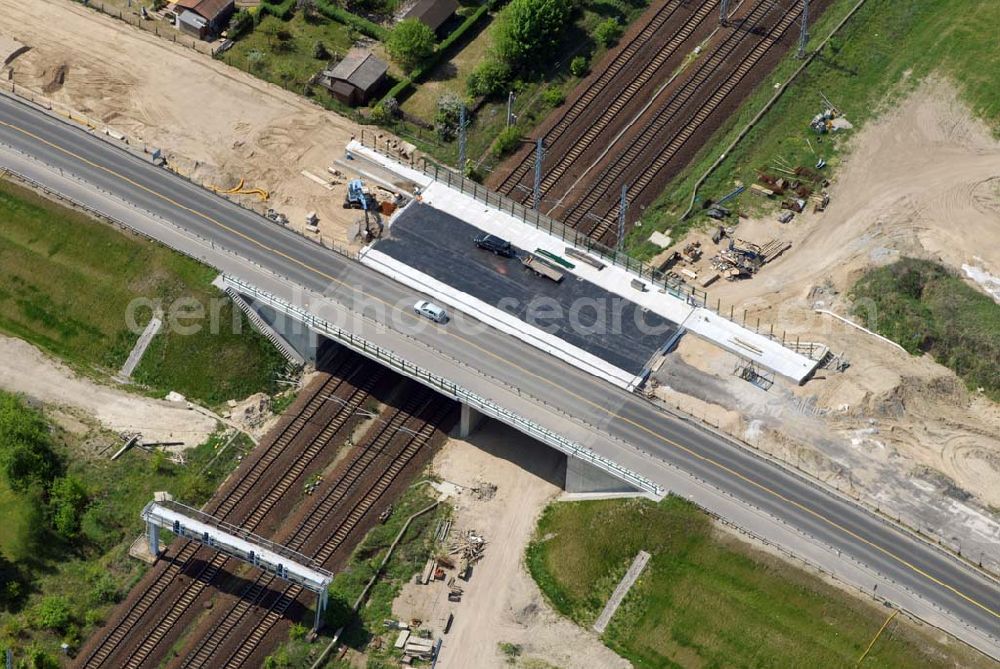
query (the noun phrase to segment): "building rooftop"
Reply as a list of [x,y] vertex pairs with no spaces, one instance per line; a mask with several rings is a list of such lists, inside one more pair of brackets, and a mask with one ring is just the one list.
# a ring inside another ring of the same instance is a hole
[[455,13],[459,6],[457,0],[418,0],[415,5],[406,12],[403,16],[403,20],[412,19],[417,19],[435,31],[451,16]]
[[208,20],[212,20],[217,16],[231,4],[233,0],[176,0],[175,5],[180,8],[187,9]]
[[376,57],[370,52],[358,49],[352,49],[333,69],[324,71],[324,75],[333,80],[346,81],[359,89],[367,91],[379,82],[388,70],[388,65]]

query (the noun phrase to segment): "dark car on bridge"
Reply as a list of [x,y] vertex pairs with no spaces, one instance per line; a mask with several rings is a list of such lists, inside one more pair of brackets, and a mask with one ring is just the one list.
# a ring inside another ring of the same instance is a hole
[[475,237],[474,242],[478,248],[489,251],[497,255],[510,258],[514,256],[514,249],[510,242],[491,234],[482,234]]

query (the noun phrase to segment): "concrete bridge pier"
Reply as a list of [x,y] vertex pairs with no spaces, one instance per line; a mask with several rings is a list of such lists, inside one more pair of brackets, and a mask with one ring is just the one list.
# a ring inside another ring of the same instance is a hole
[[456,432],[456,437],[460,439],[467,439],[470,435],[478,426],[484,416],[478,411],[467,404],[462,403],[460,417]]
[[567,454],[566,459],[566,471],[564,488],[567,493],[627,493],[644,494],[640,490],[583,460]]

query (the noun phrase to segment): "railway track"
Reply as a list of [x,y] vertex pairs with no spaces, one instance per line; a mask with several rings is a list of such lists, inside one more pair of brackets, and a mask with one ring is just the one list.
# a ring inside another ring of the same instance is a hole
[[[663,26],[683,5],[682,0],[670,0],[661,7],[647,24],[619,51],[601,74],[571,106],[558,122],[543,136],[548,147],[554,144],[608,87],[613,82],[616,87],[620,85],[615,79],[632,61],[636,54],[650,42]],[[686,22],[670,40],[666,48],[653,58],[656,65],[645,68],[628,83],[622,96],[617,97],[612,105],[618,112],[653,75],[656,69],[666,61],[681,42],[676,41],[679,33],[685,31],[688,36],[713,8],[718,5],[718,0],[707,0],[698,10],[695,16]],[[534,153],[529,153],[504,179],[497,188],[498,192],[510,195],[521,182],[535,167]],[[528,201],[526,194],[520,201]]]
[[[344,501],[357,491],[359,482],[368,477],[373,464],[387,454],[390,458],[386,468],[377,475],[374,482],[312,555],[317,562],[324,563],[331,558],[412,458],[432,437],[438,425],[452,408],[451,403],[421,387],[403,408],[396,411],[361,448],[347,468],[313,508],[298,524],[287,543],[290,548],[301,551],[329,521]],[[182,666],[188,668],[221,666],[217,654],[225,642],[237,638],[247,639],[227,657],[226,666],[241,666],[246,662],[291,604],[303,592],[300,586],[285,586],[269,605],[262,624],[254,619],[254,613],[272,591],[272,585],[282,584],[277,578],[262,572],[241,594],[239,600],[222,618],[192,652],[183,659]],[[401,432],[408,435],[399,453],[394,453],[390,446]],[[244,625],[250,627],[245,634],[234,634],[235,630]],[[430,413],[429,418],[419,418],[423,413]],[[418,423],[410,428],[407,423]]]
[[[334,371],[311,397],[303,408],[264,449],[234,486],[230,487],[218,502],[206,506],[206,511],[231,523],[239,504],[247,499],[249,493],[273,467],[279,457],[321,410],[331,395],[344,394],[360,405],[378,379],[372,375],[363,381],[361,390],[351,384],[350,379],[366,367],[364,360],[345,353],[337,363]],[[162,604],[161,598],[170,586],[186,570],[199,547],[195,542],[186,542],[167,566],[156,576],[125,615],[78,665],[87,668],[104,666],[121,648],[144,617]],[[192,583],[158,620],[155,628],[142,640],[138,649],[130,654],[128,660],[115,666],[139,666],[156,644],[196,597],[189,594],[194,589],[200,592],[219,571],[221,565],[216,556],[198,571]],[[253,517],[256,526],[281,496],[272,494],[276,488],[287,489],[308,463],[301,458],[277,476],[277,481],[267,494],[263,503],[255,506],[245,518],[237,519],[238,523]],[[322,440],[317,439],[308,446],[313,452],[310,461],[321,448]],[[334,417],[330,424],[347,421],[342,409]]]
[[[601,114],[597,121],[588,127],[581,137],[573,143],[569,150],[560,156],[558,162],[547,171],[540,185],[540,191],[544,196],[586,150],[590,148],[600,135],[659,72],[660,67],[676,54],[678,50],[717,8],[718,0],[708,0],[702,4],[690,18],[675,30],[662,49],[658,50],[650,63],[639,71]],[[679,3],[668,3],[654,18],[629,46],[618,54],[612,64],[573,106],[554,128],[543,136],[550,147],[588,107],[622,69],[629,65],[636,52],[649,41],[652,37],[673,14]],[[509,194],[534,166],[533,154],[528,154],[504,183],[500,190]],[[525,193],[518,198],[524,205],[531,197],[531,193]],[[633,49],[633,46],[641,37],[641,43]],[[663,11],[669,6],[671,11]]]
[[[702,126],[709,117],[773,46],[779,42],[786,32],[801,17],[801,5],[797,3],[789,11],[785,13],[764,39],[757,43],[750,53],[728,77],[713,91],[711,96],[688,118],[678,131],[673,134],[666,146],[648,166],[644,167],[640,175],[629,187],[634,197],[640,195],[651,183],[658,173],[678,152]],[[589,237],[600,240],[609,235],[611,229],[613,208],[606,208],[598,222],[587,231]]]
[[[587,191],[583,198],[565,209],[562,222],[572,227],[580,227],[583,220],[600,201],[623,183],[623,175],[636,164],[637,160],[668,125],[677,120],[677,116],[683,108],[694,101],[706,82],[722,70],[725,63],[747,39],[761,29],[762,22],[777,5],[776,0],[761,0],[740,20],[737,28],[727,33],[723,40],[656,112],[635,138],[631,139],[628,148],[593,181],[594,186]],[[707,103],[699,106],[699,110],[685,125],[691,125],[688,137],[695,132],[725,96],[717,98],[715,94],[724,86],[727,94],[758,61],[771,45],[773,35],[780,35],[798,15],[798,10],[789,7],[776,25],[782,27],[780,31],[770,30],[745,59],[732,71],[709,98],[715,101],[710,108]],[[595,240],[603,237],[610,228],[611,221],[602,219],[588,231]],[[633,199],[638,191],[630,187]]]

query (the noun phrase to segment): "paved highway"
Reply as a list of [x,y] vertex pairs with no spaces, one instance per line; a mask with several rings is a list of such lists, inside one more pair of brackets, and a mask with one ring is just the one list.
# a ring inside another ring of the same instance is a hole
[[307,288],[321,292],[356,309],[364,306],[370,315],[384,309],[388,328],[406,328],[411,336],[456,359],[467,361],[484,373],[505,382],[622,441],[693,474],[744,503],[752,505],[866,565],[933,604],[949,616],[992,636],[994,649],[1000,636],[1000,587],[959,560],[852,503],[720,437],[674,417],[640,397],[627,393],[486,326],[476,336],[466,336],[451,326],[412,328],[417,322],[408,309],[416,297],[410,289],[269,222],[161,168],[26,105],[0,95],[0,142],[49,164],[231,250]]

